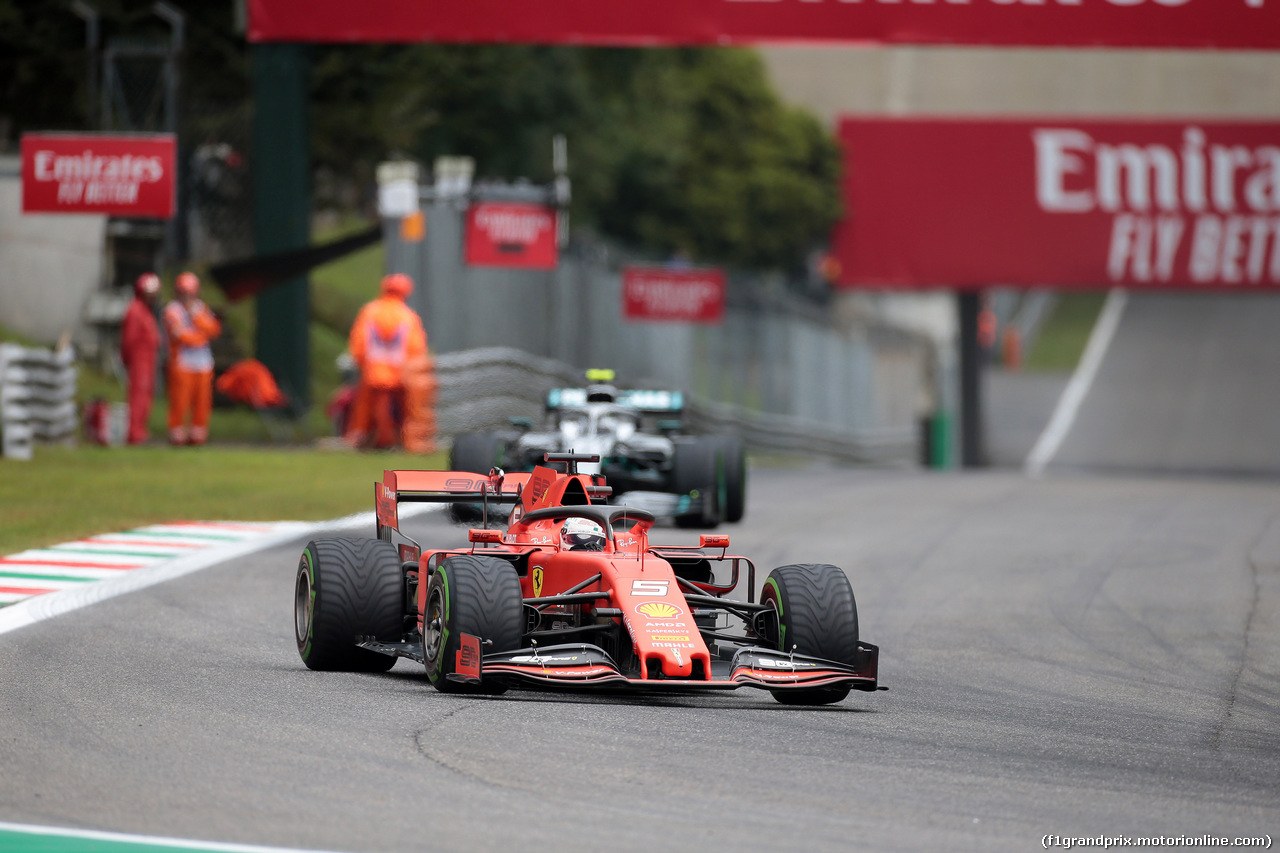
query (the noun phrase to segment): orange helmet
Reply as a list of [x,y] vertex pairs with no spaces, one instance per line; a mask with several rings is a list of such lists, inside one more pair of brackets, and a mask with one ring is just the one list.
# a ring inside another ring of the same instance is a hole
[[199,279],[194,273],[188,272],[183,272],[177,278],[175,284],[175,289],[177,293],[185,295],[194,295],[198,292],[200,285]]
[[392,296],[405,299],[411,294],[413,287],[412,279],[408,275],[401,273],[393,273],[384,276],[381,282],[381,290],[383,295]]
[[148,272],[142,274],[136,279],[134,287],[135,294],[139,296],[148,295],[155,295],[160,291],[161,285],[160,278],[154,273]]

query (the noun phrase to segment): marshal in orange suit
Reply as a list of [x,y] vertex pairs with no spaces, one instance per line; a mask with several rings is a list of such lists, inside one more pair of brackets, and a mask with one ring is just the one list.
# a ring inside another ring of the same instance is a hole
[[175,445],[199,445],[206,442],[209,434],[208,425],[212,406],[213,358],[209,343],[221,333],[221,325],[213,313],[198,297],[200,282],[191,271],[179,275],[175,283],[176,298],[165,307],[163,318],[169,341],[169,442]]
[[427,341],[421,318],[404,302],[412,290],[412,280],[405,274],[386,275],[381,282],[381,296],[363,307],[356,319],[349,336],[349,349],[362,375],[344,439],[352,446],[386,448],[400,444],[399,425],[405,414],[405,387],[407,366],[425,357]]

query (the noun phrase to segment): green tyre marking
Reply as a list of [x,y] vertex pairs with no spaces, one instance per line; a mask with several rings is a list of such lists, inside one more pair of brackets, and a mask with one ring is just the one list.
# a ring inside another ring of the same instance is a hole
[[765,587],[773,589],[778,616],[779,634],[779,651],[786,651],[785,642],[786,628],[782,620],[783,614],[783,605],[781,593],[776,581],[773,577],[769,577],[766,582]]
[[451,606],[451,599],[447,574],[444,569],[443,559],[435,571],[440,575],[443,594],[444,611],[442,617],[441,635],[439,645],[439,655],[437,659],[432,682],[444,677],[443,670],[449,636],[449,613]]

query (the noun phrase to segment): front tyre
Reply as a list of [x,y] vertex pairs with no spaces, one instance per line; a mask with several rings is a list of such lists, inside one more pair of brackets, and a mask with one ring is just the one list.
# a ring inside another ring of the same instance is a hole
[[[428,678],[439,691],[449,693],[476,692],[476,686],[451,680],[447,676],[456,673],[461,633],[470,634],[490,643],[482,648],[484,654],[518,649],[523,635],[525,619],[521,588],[515,569],[509,562],[496,558],[477,555],[456,555],[446,559],[433,571],[428,585],[422,630],[423,656]],[[479,689],[483,692],[503,692],[504,688],[495,689],[486,686]]]
[[[852,665],[856,662],[858,643],[858,621],[855,598],[846,573],[836,566],[825,564],[797,564],[775,568],[766,580],[761,599],[762,604],[771,605],[777,610],[777,636],[766,637],[782,654],[797,653]],[[782,704],[819,705],[841,701],[849,694],[850,686],[773,692],[774,698]]]
[[306,547],[300,559],[295,579],[295,636],[300,656],[308,668],[315,670],[367,672],[385,672],[394,665],[396,658],[357,647],[358,637],[371,636],[383,641],[398,642],[404,630],[404,585],[402,565],[396,548],[389,543],[374,539],[313,539]]

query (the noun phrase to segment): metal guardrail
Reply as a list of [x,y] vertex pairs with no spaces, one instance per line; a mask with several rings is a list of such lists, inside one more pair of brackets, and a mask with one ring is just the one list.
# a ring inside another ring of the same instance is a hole
[[[556,360],[531,356],[514,348],[494,347],[447,353],[436,358],[437,398],[437,431],[448,437],[464,431],[506,427],[511,417],[527,417],[538,421],[544,416],[546,395],[551,388],[583,384],[582,372]],[[692,398],[686,406],[686,422],[695,431],[740,435],[747,447],[754,450],[806,453],[854,463],[886,463],[909,462],[916,458],[918,436],[913,429],[842,430],[823,423]]]

